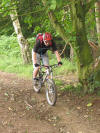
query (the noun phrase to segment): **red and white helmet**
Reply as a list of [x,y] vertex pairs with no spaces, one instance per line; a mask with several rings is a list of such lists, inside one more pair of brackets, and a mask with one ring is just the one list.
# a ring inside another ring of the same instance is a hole
[[47,32],[43,34],[43,41],[47,41],[52,40],[52,37],[50,33]]

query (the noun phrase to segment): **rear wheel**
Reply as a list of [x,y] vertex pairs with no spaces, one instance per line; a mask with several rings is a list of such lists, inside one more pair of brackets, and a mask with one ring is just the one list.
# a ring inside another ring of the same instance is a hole
[[46,85],[46,97],[48,104],[52,106],[55,105],[57,98],[57,94],[54,81],[50,79],[48,79]]

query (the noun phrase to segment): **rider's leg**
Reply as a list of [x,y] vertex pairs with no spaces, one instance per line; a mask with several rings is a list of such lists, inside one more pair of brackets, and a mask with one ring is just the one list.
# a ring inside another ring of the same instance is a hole
[[47,67],[45,68],[49,71],[48,67],[49,65],[49,61],[48,54],[47,53],[43,55],[42,58],[43,65]]
[[49,66],[49,60],[47,52],[46,54],[42,55],[42,59],[43,65],[48,66]]
[[[33,67],[34,71],[33,72],[33,78],[34,80],[37,76],[39,69],[39,67],[35,67],[34,63],[33,54],[33,50],[32,52],[32,57]],[[36,57],[36,63],[40,65],[40,56],[37,52]]]
[[39,69],[39,67],[35,67],[33,73],[33,78],[34,80],[37,76]]

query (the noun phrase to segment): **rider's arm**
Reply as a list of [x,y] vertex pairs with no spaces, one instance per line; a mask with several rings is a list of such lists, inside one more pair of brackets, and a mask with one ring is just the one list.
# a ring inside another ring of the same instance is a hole
[[34,52],[38,53],[38,51],[40,48],[40,41],[39,40],[35,42],[37,43],[35,44],[33,49],[34,51]]
[[36,52],[33,52],[33,56],[34,64],[36,64]]
[[61,59],[58,51],[55,43],[53,39],[52,41],[52,49],[54,52],[56,56],[58,63],[61,62]]
[[61,59],[59,54],[57,50],[53,52],[55,53],[58,63],[59,62],[61,62]]
[[36,55],[37,52],[38,54],[39,46],[40,46],[40,42],[38,40],[34,46],[33,51],[33,58],[34,64],[37,64]]

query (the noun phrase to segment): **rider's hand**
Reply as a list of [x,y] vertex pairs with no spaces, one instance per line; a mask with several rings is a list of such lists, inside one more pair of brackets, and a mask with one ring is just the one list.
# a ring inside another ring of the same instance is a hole
[[34,63],[35,67],[39,67],[40,65],[36,63],[35,65]]
[[62,62],[60,60],[58,63],[58,66],[61,66],[62,64]]

